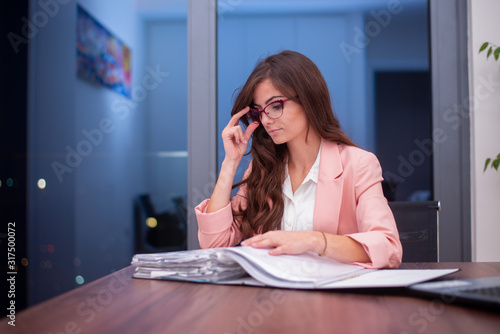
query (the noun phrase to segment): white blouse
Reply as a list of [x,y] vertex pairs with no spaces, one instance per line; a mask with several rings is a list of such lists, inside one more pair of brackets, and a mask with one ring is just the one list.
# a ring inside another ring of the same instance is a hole
[[313,218],[315,201],[315,197],[318,179],[319,168],[321,147],[320,148],[317,157],[307,176],[305,178],[300,186],[296,190],[294,194],[292,191],[291,181],[288,171],[288,163],[285,167],[286,178],[283,184],[283,190],[284,210],[281,225],[281,229],[287,231],[296,231],[313,230]]

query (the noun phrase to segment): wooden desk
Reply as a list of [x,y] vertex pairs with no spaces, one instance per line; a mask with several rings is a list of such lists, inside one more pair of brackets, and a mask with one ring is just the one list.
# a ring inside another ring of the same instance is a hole
[[[133,267],[128,267],[122,270],[52,299],[24,310],[16,315],[16,327],[9,326],[4,318],[0,323],[0,333],[39,333],[43,334],[110,333],[177,333],[181,334],[202,333],[364,333],[500,333],[500,314],[456,305],[446,304],[441,301],[407,296],[400,293],[373,294],[336,291],[312,291],[205,284],[152,280],[132,279]],[[483,277],[500,275],[500,263],[405,263],[400,268],[462,268],[460,272],[450,275],[445,279]]]

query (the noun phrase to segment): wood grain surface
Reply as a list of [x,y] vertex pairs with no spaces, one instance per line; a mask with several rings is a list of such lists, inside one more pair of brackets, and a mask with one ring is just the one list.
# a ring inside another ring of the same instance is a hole
[[[391,333],[500,333],[500,314],[483,310],[451,304],[441,300],[408,296],[405,291],[400,289],[340,291],[301,290],[266,288],[138,279],[131,278],[134,268],[128,267],[107,276],[37,305],[32,306],[16,315],[15,327],[9,326],[7,317],[0,321],[0,333],[40,333],[44,334],[111,333],[188,333]],[[410,269],[441,268],[460,268],[460,271],[442,279],[473,278],[500,275],[500,263],[405,263],[400,267]]]

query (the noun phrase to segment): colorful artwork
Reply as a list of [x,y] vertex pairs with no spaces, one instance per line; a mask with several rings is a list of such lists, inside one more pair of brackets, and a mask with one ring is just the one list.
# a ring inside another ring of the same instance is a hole
[[131,97],[131,59],[130,50],[126,45],[113,35],[82,8],[77,5],[77,72],[79,76],[101,84],[114,90],[128,97]]

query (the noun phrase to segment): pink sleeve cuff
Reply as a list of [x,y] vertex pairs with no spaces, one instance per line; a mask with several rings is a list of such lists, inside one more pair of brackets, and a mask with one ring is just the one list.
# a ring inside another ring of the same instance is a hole
[[371,261],[367,263],[354,263],[366,268],[397,268],[401,263],[401,250],[397,245],[392,245],[389,237],[382,233],[378,233],[374,231],[357,233],[346,235],[347,236],[361,244],[368,255]]
[[224,207],[214,212],[206,213],[207,206],[210,200],[207,199],[202,202],[196,207],[195,206],[195,211],[198,223],[199,231],[205,234],[215,234],[223,232],[229,229],[233,222],[233,217],[230,202]]

